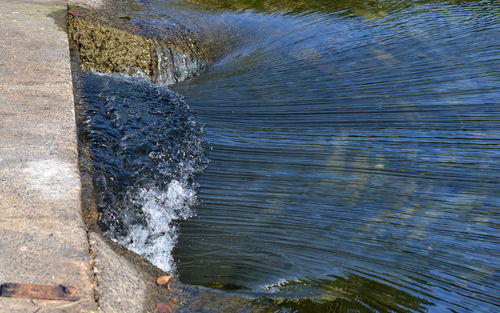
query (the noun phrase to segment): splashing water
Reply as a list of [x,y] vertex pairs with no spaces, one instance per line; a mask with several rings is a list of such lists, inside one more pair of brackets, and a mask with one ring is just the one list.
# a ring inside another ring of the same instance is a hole
[[166,191],[142,188],[136,191],[136,195],[132,196],[132,203],[137,206],[142,208],[145,225],[141,224],[135,224],[130,226],[130,231],[128,235],[118,241],[131,250],[143,256],[149,260],[155,265],[167,271],[172,271],[175,267],[171,252],[177,239],[177,228],[171,224],[176,220],[185,219],[193,216],[194,214],[192,207],[196,202],[196,193],[191,189],[187,188],[176,180],[170,182]]
[[92,163],[97,206],[99,211],[99,225],[106,235],[133,251],[143,256],[155,265],[167,272],[176,271],[171,252],[177,239],[177,221],[191,217],[195,214],[193,206],[197,204],[195,175],[203,171],[208,160],[204,157],[203,128],[194,118],[190,109],[179,95],[165,88],[139,80],[116,76],[107,76],[87,72],[80,75],[82,92],[86,109],[83,113],[82,139],[89,147]]
[[[210,153],[211,166],[200,180],[198,217],[182,222],[182,234],[178,236],[178,221],[193,215],[197,186],[193,176],[207,165],[201,138],[203,130],[183,100],[175,93],[138,82],[89,75],[86,88],[88,141],[92,149],[101,225],[108,235],[148,258],[163,269],[174,270],[170,254],[175,241],[180,240],[173,252],[181,281],[260,297],[253,311],[300,312],[476,312],[497,311],[498,251],[498,159],[499,129],[497,33],[498,9],[488,1],[404,1],[339,1],[347,11],[327,10],[299,13],[289,6],[281,10],[222,11],[213,17],[234,23],[245,43],[199,79],[176,86],[207,125],[209,139],[214,148]],[[167,1],[151,1],[152,12],[157,16]]]

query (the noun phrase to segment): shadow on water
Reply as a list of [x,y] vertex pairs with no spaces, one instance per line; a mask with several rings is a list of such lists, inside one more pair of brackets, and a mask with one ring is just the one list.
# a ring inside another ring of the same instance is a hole
[[282,297],[268,298],[259,299],[254,302],[257,312],[339,312],[373,312],[374,310],[380,312],[399,312],[403,311],[410,312],[427,312],[427,307],[432,303],[397,288],[354,274],[349,274],[345,277],[337,277],[330,275],[329,279],[325,279],[316,281],[297,281],[281,285],[280,288],[289,288],[295,286],[314,285],[321,286],[323,294],[317,297],[299,298],[298,299]]

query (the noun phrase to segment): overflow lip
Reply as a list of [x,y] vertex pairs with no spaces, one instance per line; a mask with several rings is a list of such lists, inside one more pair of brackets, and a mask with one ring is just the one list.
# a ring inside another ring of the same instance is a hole
[[80,65],[82,69],[108,74],[124,74],[128,76],[143,78],[157,84],[168,86],[196,77],[208,70],[210,66],[227,54],[233,45],[235,40],[229,30],[224,27],[219,27],[208,33],[204,30],[194,28],[179,22],[171,18],[162,19],[162,26],[145,23],[138,17],[134,17],[132,10],[124,3],[117,1],[112,1],[102,9],[84,7],[70,4],[66,10],[68,38],[79,51]]

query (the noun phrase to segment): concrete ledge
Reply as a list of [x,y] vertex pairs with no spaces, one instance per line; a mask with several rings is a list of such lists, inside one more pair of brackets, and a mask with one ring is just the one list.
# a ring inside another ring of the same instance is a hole
[[0,0],[0,112],[0,283],[27,283],[53,285],[72,285],[76,287],[81,300],[77,302],[43,301],[4,298],[0,296],[0,312],[92,312],[96,310],[93,288],[94,284],[88,254],[89,248],[86,231],[80,215],[80,182],[77,153],[73,97],[67,36],[63,28],[55,22],[55,15],[64,13],[66,6],[65,2],[50,0],[41,2],[30,0],[14,1]]

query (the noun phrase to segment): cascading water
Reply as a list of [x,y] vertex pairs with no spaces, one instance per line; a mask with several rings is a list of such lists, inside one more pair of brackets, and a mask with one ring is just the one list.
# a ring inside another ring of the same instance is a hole
[[176,221],[187,218],[194,215],[193,207],[197,201],[195,189],[197,185],[193,177],[205,168],[207,160],[204,154],[205,146],[203,142],[203,126],[197,122],[188,106],[179,95],[165,88],[141,80],[115,76],[100,75],[89,72],[85,72],[80,75],[86,107],[82,133],[90,152],[93,165],[97,207],[100,213],[99,223],[105,234],[135,252],[144,256],[155,265],[168,272],[174,271],[175,267],[171,255],[177,236]]

